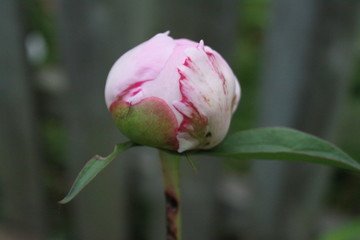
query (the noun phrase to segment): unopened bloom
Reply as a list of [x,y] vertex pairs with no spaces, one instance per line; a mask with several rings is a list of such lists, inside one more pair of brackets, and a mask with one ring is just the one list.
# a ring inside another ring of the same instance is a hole
[[198,43],[185,39],[179,39],[175,40],[166,33],[162,33],[130,50],[120,57],[113,66],[108,76],[105,89],[105,97],[107,106],[111,112],[115,123],[122,133],[136,143],[181,152],[193,149],[209,149],[220,143],[227,133],[232,115],[236,108],[240,97],[240,86],[231,69],[223,58],[215,51],[204,45],[203,40]]

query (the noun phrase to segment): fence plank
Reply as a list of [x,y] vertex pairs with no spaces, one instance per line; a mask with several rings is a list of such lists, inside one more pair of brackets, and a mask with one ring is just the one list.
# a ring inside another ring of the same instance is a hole
[[0,188],[1,216],[4,224],[9,224],[21,231],[26,231],[38,234],[44,234],[45,228],[45,215],[46,207],[44,204],[44,196],[41,181],[41,157],[39,153],[39,137],[37,133],[38,124],[33,102],[33,92],[31,88],[29,73],[26,62],[23,37],[24,35],[20,19],[21,13],[17,1],[9,0],[0,1],[0,30],[1,34],[0,53],[0,124],[1,128],[0,137],[0,159],[1,163],[0,174]]
[[[112,1],[103,2],[99,1],[76,1],[66,0],[60,2],[59,16],[59,34],[61,54],[70,88],[64,99],[64,103],[66,111],[65,117],[69,132],[69,185],[84,164],[87,159],[96,154],[105,155],[113,149],[114,144],[124,140],[112,122],[111,116],[106,108],[103,95],[106,77],[111,65],[120,54],[125,45],[124,31],[126,24],[120,17],[126,16],[126,12]],[[115,161],[102,173],[71,203],[75,239],[97,240],[102,239],[126,239],[127,225],[125,219],[124,201],[125,201],[124,191],[123,162]],[[121,158],[131,162],[129,155],[122,154]]]
[[[277,0],[273,7],[273,17],[268,34],[265,52],[266,56],[262,79],[260,125],[282,125],[294,127],[326,138],[332,137],[331,133],[346,90],[347,83],[352,69],[352,58],[359,6],[359,1],[329,1],[319,0],[315,1]],[[324,194],[329,185],[332,173],[332,169],[324,167],[305,164],[266,162],[259,162],[253,164],[253,174],[255,190],[253,220],[251,239],[314,239],[318,216],[323,205]]]

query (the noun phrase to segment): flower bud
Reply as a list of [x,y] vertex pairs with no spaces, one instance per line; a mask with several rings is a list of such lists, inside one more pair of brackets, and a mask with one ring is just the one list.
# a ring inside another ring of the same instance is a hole
[[198,43],[185,39],[174,40],[166,33],[162,33],[130,50],[120,57],[113,66],[108,76],[105,89],[105,97],[107,106],[112,114],[114,121],[121,132],[133,141],[139,144],[181,152],[194,149],[209,149],[220,143],[227,133],[232,115],[236,108],[240,97],[240,86],[231,69],[223,58],[215,51],[204,45],[203,40]]

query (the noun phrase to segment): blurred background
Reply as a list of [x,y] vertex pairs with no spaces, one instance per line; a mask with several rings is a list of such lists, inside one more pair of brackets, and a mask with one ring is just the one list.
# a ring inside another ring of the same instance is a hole
[[[311,133],[336,143],[356,159],[360,161],[360,0],[172,0],[0,0],[0,240],[48,239],[53,240],[118,240],[165,240],[164,203],[160,170],[155,149],[144,148],[128,151],[103,172],[73,201],[65,206],[56,202],[63,198],[83,165],[95,154],[106,155],[112,151],[113,145],[126,140],[116,128],[105,105],[103,93],[108,71],[117,58],[127,50],[161,32],[170,31],[173,38],[187,38],[197,41],[202,40],[225,57],[238,77],[242,87],[242,98],[232,123],[231,131],[263,126],[287,126]],[[182,167],[184,240],[211,240],[353,240],[360,239],[360,175],[353,172],[311,164],[270,161],[238,161],[230,159],[200,158],[196,160],[199,171],[196,175],[185,161]]]

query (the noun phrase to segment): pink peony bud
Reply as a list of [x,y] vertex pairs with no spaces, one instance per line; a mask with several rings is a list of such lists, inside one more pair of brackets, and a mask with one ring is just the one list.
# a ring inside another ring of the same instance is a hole
[[204,45],[203,40],[198,43],[185,39],[174,40],[165,33],[157,35],[127,52],[119,58],[112,68],[107,79],[105,90],[106,103],[118,128],[129,138],[136,143],[181,152],[193,149],[209,149],[220,143],[227,133],[232,115],[236,108],[240,97],[240,86],[231,69],[223,58],[215,51]]

